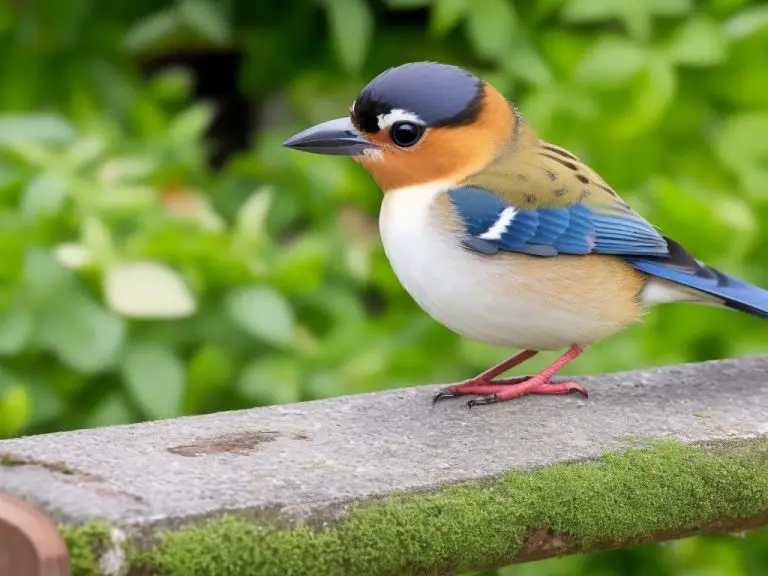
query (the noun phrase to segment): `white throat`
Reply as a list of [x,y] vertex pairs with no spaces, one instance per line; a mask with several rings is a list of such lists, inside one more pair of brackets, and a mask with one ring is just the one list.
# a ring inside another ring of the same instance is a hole
[[461,256],[462,252],[452,234],[438,228],[432,218],[432,209],[438,196],[453,187],[451,182],[440,181],[427,184],[405,187],[389,191],[384,195],[379,216],[379,225],[383,246],[390,264],[403,287],[426,312],[450,326],[450,320],[445,317],[444,302],[437,302],[444,292],[436,288],[435,282],[443,282],[445,286],[450,286],[457,271],[453,266],[456,255]]
[[395,272],[403,283],[405,288],[410,292],[403,275],[408,273],[409,269],[419,265],[435,255],[429,253],[429,247],[443,234],[434,228],[430,221],[430,213],[435,200],[439,195],[452,187],[452,183],[445,181],[437,181],[424,184],[393,189],[385,193],[380,210],[379,219],[380,232],[385,252]]

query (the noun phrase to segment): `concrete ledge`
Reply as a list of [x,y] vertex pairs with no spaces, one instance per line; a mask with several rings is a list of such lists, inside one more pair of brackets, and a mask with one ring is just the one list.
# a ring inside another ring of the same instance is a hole
[[447,574],[593,549],[622,546],[704,532],[730,532],[768,525],[768,357],[722,361],[589,378],[590,397],[528,397],[506,404],[468,409],[460,399],[431,406],[432,386],[133,425],[28,437],[0,442],[0,490],[25,499],[43,510],[59,524],[70,551],[74,576],[95,574],[241,576],[269,574]]

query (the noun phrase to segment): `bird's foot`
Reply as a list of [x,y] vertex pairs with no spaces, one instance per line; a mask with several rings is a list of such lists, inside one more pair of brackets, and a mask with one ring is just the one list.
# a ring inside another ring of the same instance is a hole
[[552,382],[542,379],[538,376],[522,377],[490,381],[484,381],[476,379],[466,381],[460,384],[452,385],[437,393],[433,398],[433,405],[442,400],[459,396],[474,395],[479,397],[466,402],[469,407],[507,401],[520,396],[531,394],[547,395],[554,394],[567,394],[575,391],[588,398],[588,390],[582,385],[576,381]]
[[526,381],[529,377],[525,376],[506,379],[492,380],[486,380],[481,377],[472,378],[461,383],[448,386],[433,396],[433,405],[443,400],[459,396],[474,395],[488,395],[497,393],[506,386],[512,385]]
[[539,373],[533,376],[502,379],[495,379],[495,377],[535,355],[535,351],[527,350],[486,371],[482,374],[472,379],[459,384],[449,386],[436,394],[433,398],[433,406],[441,400],[466,395],[475,395],[479,397],[467,403],[469,407],[506,401],[521,396],[529,394],[565,394],[575,391],[588,398],[588,392],[579,382],[569,381],[553,383],[551,379],[560,369],[583,352],[584,348],[578,345],[573,345],[569,350]]
[[505,386],[498,391],[485,393],[476,398],[472,399],[467,402],[467,406],[471,408],[478,405],[490,404],[507,401],[517,397],[529,394],[550,395],[561,395],[576,392],[588,399],[588,391],[584,386],[577,382],[573,381],[567,381],[563,382],[544,382],[533,387],[529,387],[528,382]]

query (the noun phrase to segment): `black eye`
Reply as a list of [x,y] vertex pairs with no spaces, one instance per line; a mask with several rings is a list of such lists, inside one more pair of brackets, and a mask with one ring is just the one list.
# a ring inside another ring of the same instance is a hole
[[393,142],[398,146],[404,148],[412,146],[418,142],[424,132],[423,127],[412,122],[403,121],[394,123],[390,130],[390,136]]

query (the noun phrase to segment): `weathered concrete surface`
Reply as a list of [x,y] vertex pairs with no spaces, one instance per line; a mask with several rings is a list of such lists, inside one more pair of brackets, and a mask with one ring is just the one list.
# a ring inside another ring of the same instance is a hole
[[556,462],[595,457],[610,449],[626,447],[628,438],[671,437],[686,442],[749,437],[768,434],[768,357],[680,366],[585,379],[591,398],[529,396],[510,403],[468,409],[462,399],[448,400],[432,408],[431,396],[439,387],[427,386],[289,405],[131,425],[22,438],[0,442],[0,453],[11,466],[0,466],[0,489],[37,503],[57,520],[69,523],[101,518],[124,525],[192,517],[227,510],[280,508],[294,516],[312,512],[318,505],[380,496],[395,490],[422,490],[456,482],[496,476],[510,470],[546,466]]

